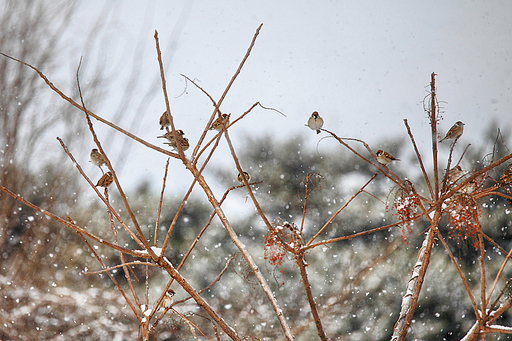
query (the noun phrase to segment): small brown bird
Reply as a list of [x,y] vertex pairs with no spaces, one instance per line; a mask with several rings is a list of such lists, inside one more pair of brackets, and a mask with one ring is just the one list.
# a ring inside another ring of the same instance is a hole
[[471,181],[467,183],[458,190],[457,189],[457,193],[471,194],[472,193],[476,190],[477,184],[478,183],[474,180]]
[[167,114],[167,111],[165,111],[161,116],[159,120],[159,123],[161,126],[160,130],[164,130],[163,129],[170,126],[170,121]]
[[175,292],[171,289],[169,289],[166,293],[161,302],[160,303],[159,308],[171,308],[173,304],[173,297],[175,294]]
[[230,120],[229,122],[230,116],[232,114],[222,114],[221,117],[219,117],[214,121],[209,129],[210,130],[214,130],[221,131],[224,125],[227,128],[229,126]]
[[512,164],[507,167],[507,168],[503,173],[499,180],[499,184],[500,186],[504,186],[512,182]]
[[247,182],[251,181],[250,180],[250,176],[249,173],[248,173],[244,171],[243,174],[243,176],[239,173],[237,177],[238,182],[243,185],[244,183],[244,182],[243,177],[248,181]]
[[317,134],[319,134],[324,123],[323,119],[322,119],[317,111],[314,111],[308,120],[308,127],[313,130],[316,130]]
[[[163,135],[159,136],[156,137],[159,138],[166,138],[169,142],[173,143],[175,139],[174,140],[174,136],[171,130]],[[176,134],[178,138],[179,139],[184,137],[182,136],[186,134],[182,131],[184,130],[176,130]]]
[[393,161],[400,161],[400,159],[398,159],[389,154],[389,153],[382,150],[378,150],[376,153],[377,159],[378,162],[384,165],[386,165],[392,162]]
[[106,164],[106,160],[105,156],[98,151],[99,150],[95,148],[91,150],[90,157],[90,162],[97,166],[101,168],[102,165]]
[[450,184],[455,182],[463,175],[463,171],[461,167],[460,166],[456,166],[448,171],[446,175],[447,180],[447,184]]
[[113,177],[111,172],[107,172],[99,179],[96,185],[96,187],[102,187],[106,188],[110,186],[111,185],[113,181]]
[[[190,146],[188,138],[180,137],[178,137],[178,142],[180,145],[183,151],[186,151]],[[176,150],[178,149],[177,144],[173,139],[173,142],[164,142],[164,144],[166,144],[170,146],[174,149]]]
[[455,139],[459,137],[463,134],[464,125],[466,125],[463,122],[459,121],[457,121],[450,129],[447,133],[445,137],[439,141],[439,143],[443,142],[445,140]]

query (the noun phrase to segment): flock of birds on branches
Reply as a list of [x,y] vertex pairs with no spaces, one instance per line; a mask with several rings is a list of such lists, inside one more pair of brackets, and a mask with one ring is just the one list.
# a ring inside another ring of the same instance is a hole
[[[190,146],[189,141],[185,136],[184,130],[175,130],[175,134],[169,129],[170,123],[170,118],[166,110],[161,116],[159,120],[160,130],[166,130],[166,134],[156,137],[167,139],[165,143],[177,151],[180,146],[182,151],[186,151]],[[440,143],[446,140],[450,140],[457,141],[463,133],[465,123],[457,121],[439,142]],[[320,133],[324,123],[324,119],[315,110],[308,119],[307,126],[318,134]],[[465,173],[458,164],[447,172],[447,184],[453,184],[464,177]],[[212,124],[209,128],[209,130],[221,131],[224,127],[228,127],[230,123],[230,114],[221,114]],[[379,163],[386,166],[392,162],[401,160],[382,150],[378,150],[375,155]],[[90,152],[90,162],[99,167],[103,171],[101,166],[106,164],[106,157],[95,148]],[[499,179],[498,184],[504,186],[512,182],[512,164],[510,164]],[[106,172],[98,181],[96,186],[106,188],[110,186],[114,180],[111,172]],[[458,191],[460,193],[471,193],[475,191],[477,186],[476,181],[471,181]],[[250,175],[246,172],[237,175],[237,179],[242,186],[244,182],[243,176],[249,183]]]

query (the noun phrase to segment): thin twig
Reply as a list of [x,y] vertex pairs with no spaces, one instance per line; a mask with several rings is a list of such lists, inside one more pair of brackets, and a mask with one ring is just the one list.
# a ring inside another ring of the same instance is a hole
[[160,218],[164,192],[165,191],[165,187],[168,171],[169,163],[170,159],[168,158],[166,163],[164,175],[162,183],[162,188],[158,207],[156,220],[155,225],[154,240],[154,244],[155,248],[157,246],[158,236],[158,230]]
[[333,215],[331,217],[309,241],[306,245],[306,247],[310,246],[312,243],[323,231],[335,218],[339,213],[349,205],[351,201],[355,199],[373,180],[378,174],[379,173],[375,173],[354,195],[343,205],[339,208],[337,212]]
[[404,119],[404,123],[407,129],[407,131],[412,143],[422,171],[425,180],[430,192],[432,198],[435,198],[434,193],[426,171],[422,159],[421,155],[417,147],[416,142],[412,133],[409,125],[407,119]]
[[317,332],[321,340],[326,341],[328,340],[325,334],[321,321],[311,289],[306,269],[306,262],[304,258],[304,252],[300,252],[297,258],[296,263],[299,268],[300,273],[303,284],[306,294],[308,302],[310,306],[311,312],[317,328]]

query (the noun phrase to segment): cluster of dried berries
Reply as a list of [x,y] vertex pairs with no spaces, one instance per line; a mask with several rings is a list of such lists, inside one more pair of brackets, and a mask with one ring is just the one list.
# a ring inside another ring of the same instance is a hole
[[451,238],[456,238],[460,240],[472,240],[475,248],[478,247],[478,238],[476,238],[480,225],[479,219],[481,214],[481,211],[472,196],[464,194],[458,194],[451,198],[446,204],[445,212],[447,213],[448,221],[448,225],[450,229],[449,236]]
[[420,200],[417,196],[411,183],[406,180],[406,187],[404,188],[400,187],[397,189],[393,203],[394,215],[397,215],[399,220],[402,231],[401,237],[406,241],[407,236],[412,230],[411,228],[414,223],[420,203]]
[[272,229],[267,231],[264,242],[265,246],[264,257],[271,266],[281,266],[288,247],[295,250],[301,248],[301,242],[299,234],[295,225],[284,221],[277,217],[272,224]]

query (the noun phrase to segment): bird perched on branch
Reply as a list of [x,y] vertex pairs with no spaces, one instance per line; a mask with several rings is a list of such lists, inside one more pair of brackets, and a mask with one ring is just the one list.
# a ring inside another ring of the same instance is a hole
[[477,187],[477,183],[475,180],[471,180],[464,185],[458,190],[457,189],[457,193],[462,194],[470,194],[474,192],[476,192],[475,191]]
[[[173,143],[175,141],[174,136],[174,135],[171,130],[163,135],[159,136],[156,137],[159,138],[166,138],[169,142]],[[184,137],[182,136],[186,134],[182,131],[184,130],[176,130],[176,134],[178,138],[178,139]]]
[[105,156],[98,151],[99,150],[95,148],[91,150],[90,157],[90,162],[97,166],[101,168],[102,165],[106,164],[106,160]]
[[111,172],[107,172],[99,179],[96,185],[96,187],[102,187],[106,188],[110,186],[111,185],[113,181],[113,177]]
[[243,176],[239,173],[237,177],[238,182],[243,185],[244,183],[244,182],[243,177],[248,181],[247,182],[251,181],[250,180],[250,176],[249,173],[248,173],[244,171],[243,174]]
[[462,122],[460,121],[457,121],[450,129],[447,133],[445,137],[439,141],[439,143],[443,142],[445,140],[456,139],[462,135],[463,133],[464,125],[466,125]]
[[512,182],[512,164],[510,165],[509,165],[502,175],[499,180],[499,184],[500,186],[504,186]]
[[447,184],[449,184],[453,183],[457,180],[463,175],[463,171],[461,167],[460,166],[456,166],[448,171],[446,175],[447,180]]
[[400,159],[398,159],[389,154],[389,153],[382,150],[378,150],[376,153],[377,159],[378,162],[384,165],[386,165],[392,162],[393,161],[400,161]]
[[166,293],[161,302],[160,303],[159,308],[171,308],[173,304],[173,297],[175,294],[175,292],[171,289],[169,289]]
[[161,125],[160,131],[161,130],[170,126],[170,122],[169,118],[167,114],[167,111],[165,111],[161,116],[159,120],[159,124]]
[[185,151],[190,148],[190,146],[188,138],[182,137],[178,137],[178,142],[176,143],[175,141],[171,142],[164,142],[164,144],[166,144],[170,146],[174,149],[177,150],[178,148],[177,144],[179,144],[184,152]]
[[308,120],[307,126],[311,129],[316,131],[318,135],[321,131],[320,130],[322,127],[324,123],[323,119],[322,119],[317,111],[314,111]]
[[227,128],[229,126],[230,120],[229,122],[230,116],[232,114],[223,114],[214,121],[209,129],[210,130],[214,130],[221,131],[224,125]]
[[[190,146],[188,139],[184,137],[185,133],[181,130],[176,130],[177,140],[179,144],[180,144],[183,151],[186,151]],[[168,131],[168,132],[161,136],[157,136],[157,138],[165,138],[170,142],[163,142],[166,144],[170,146],[174,149],[178,149],[177,144],[173,134],[172,131]]]

